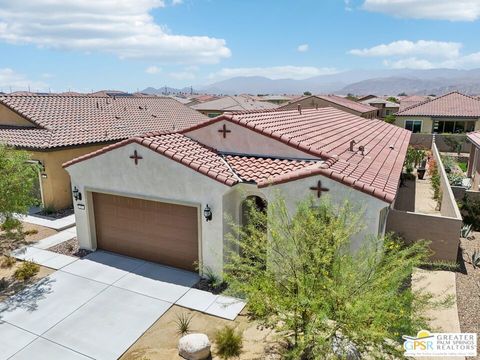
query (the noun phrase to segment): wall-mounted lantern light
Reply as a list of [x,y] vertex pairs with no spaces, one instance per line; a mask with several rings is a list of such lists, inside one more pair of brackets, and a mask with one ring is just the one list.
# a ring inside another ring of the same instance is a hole
[[74,188],[72,192],[73,194],[74,199],[77,201],[83,200],[82,199],[82,195],[81,193],[75,185]]
[[207,222],[212,220],[212,212],[210,208],[207,204],[203,211],[205,219]]

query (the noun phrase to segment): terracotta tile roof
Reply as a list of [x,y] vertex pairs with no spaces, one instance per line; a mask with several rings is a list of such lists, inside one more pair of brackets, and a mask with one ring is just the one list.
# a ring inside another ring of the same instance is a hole
[[231,112],[235,111],[258,110],[276,109],[278,105],[262,101],[253,100],[249,97],[245,96],[226,96],[221,98],[209,101],[204,102],[191,106],[194,110],[208,110],[227,111]]
[[[289,103],[280,107],[281,110],[296,109],[298,103],[310,98],[318,98],[323,100],[352,110],[363,114],[368,112],[377,111],[378,109],[367,104],[362,103],[347,99],[347,98],[334,95],[311,95],[307,96],[304,96],[300,98],[296,99]],[[312,100],[312,108],[315,106]]]
[[[181,132],[188,136],[188,132],[215,122],[227,120],[240,125],[284,143],[321,159],[327,160],[319,169],[314,169],[316,173],[322,174],[391,203],[395,197],[411,133],[412,132],[376,119],[367,119],[329,107],[316,109],[305,109],[300,113],[295,110],[285,111],[249,112],[224,115]],[[349,151],[351,139],[356,141],[353,152]],[[359,146],[365,146],[364,155],[359,150]],[[287,176],[292,177],[296,174],[291,173]],[[311,172],[311,168],[304,170]],[[282,178],[276,180],[283,182]]]
[[[149,134],[118,143],[66,163],[65,167],[92,157],[131,142],[136,142],[227,185],[232,186],[240,182],[254,182],[260,187],[278,184],[314,175],[323,175],[351,187],[387,202],[394,202],[411,132],[376,119],[366,119],[332,108],[304,109],[301,114],[297,111],[278,111],[248,112],[224,115],[178,133],[170,134]],[[244,155],[221,154],[189,138],[188,132],[223,120],[230,121],[315,156],[313,161],[259,157]],[[355,140],[354,152],[349,150],[351,140]],[[364,147],[363,155],[359,149],[359,145]]]
[[32,122],[32,128],[24,128],[0,127],[0,142],[5,142],[11,145],[26,148],[46,149],[59,147],[116,141],[151,131],[171,132],[195,125],[207,120],[207,117],[170,98],[158,97],[117,97],[67,96],[52,95],[44,96],[6,96],[0,96],[0,103],[6,106]]
[[475,131],[477,132],[472,132],[467,134],[468,139],[472,142],[475,146],[480,148],[480,131]]
[[232,155],[225,155],[225,159],[232,169],[238,176],[241,179],[246,182],[261,183],[271,180],[278,176],[291,173],[297,170],[302,169],[316,163],[318,161],[306,161],[300,160],[259,157]]
[[415,104],[398,112],[396,115],[401,116],[440,116],[463,117],[480,117],[480,101],[477,99],[457,92],[453,92],[448,94],[434,98],[434,99]]

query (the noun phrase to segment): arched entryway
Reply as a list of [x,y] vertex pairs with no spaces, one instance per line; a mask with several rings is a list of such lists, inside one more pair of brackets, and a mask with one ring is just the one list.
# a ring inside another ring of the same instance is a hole
[[[241,225],[244,226],[248,224],[250,220],[249,211],[251,206],[253,206],[259,211],[266,213],[267,209],[267,201],[261,197],[256,195],[251,195],[249,196],[248,196],[242,201],[241,206]],[[266,223],[265,226],[266,228]]]

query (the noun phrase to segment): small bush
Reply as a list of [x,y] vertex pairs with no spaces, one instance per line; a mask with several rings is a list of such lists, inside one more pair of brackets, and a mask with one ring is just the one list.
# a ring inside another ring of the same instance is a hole
[[463,218],[464,224],[472,225],[473,231],[480,231],[480,199],[476,199],[468,197],[469,196],[465,196],[460,203],[460,208]]
[[38,230],[36,229],[32,229],[24,231],[24,234],[28,236],[38,234]]
[[0,281],[0,291],[2,291],[8,288],[9,284],[9,281],[5,278],[1,278]]
[[39,265],[36,264],[30,261],[24,261],[18,268],[14,273],[14,278],[17,280],[22,281],[26,281],[30,279],[36,275],[39,271],[40,269]]
[[190,325],[192,318],[192,316],[185,313],[180,313],[182,314],[177,314],[176,317],[175,323],[177,327],[177,334],[181,336],[183,336],[189,333],[190,331]]
[[455,272],[460,271],[460,265],[457,263],[453,261],[434,261],[432,262],[425,262],[421,264],[421,268],[426,269],[424,270],[441,271],[450,271]]
[[16,259],[14,257],[10,256],[4,256],[1,261],[0,266],[0,267],[5,268],[10,268],[16,263]]
[[241,355],[243,345],[242,334],[238,333],[231,327],[227,326],[217,332],[215,336],[215,341],[217,349],[216,353],[220,358],[224,360],[237,357],[237,358]]

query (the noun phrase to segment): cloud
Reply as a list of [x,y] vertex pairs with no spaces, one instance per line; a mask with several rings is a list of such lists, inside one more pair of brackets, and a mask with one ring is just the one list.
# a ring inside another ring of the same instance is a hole
[[298,46],[297,49],[298,52],[307,52],[309,49],[309,45],[307,44],[302,44]]
[[461,43],[436,41],[430,41],[420,40],[416,42],[405,40],[401,40],[399,41],[395,41],[388,44],[382,44],[370,48],[358,49],[354,49],[349,51],[350,54],[358,56],[371,57],[411,56],[422,56],[447,58],[455,58],[459,56],[462,45]]
[[404,18],[426,19],[457,21],[476,21],[480,16],[480,1],[476,0],[365,0],[362,7],[366,10],[374,12],[378,12]]
[[231,53],[224,40],[205,36],[173,35],[166,27],[156,24],[150,13],[153,9],[165,7],[164,0],[125,0],[121,1],[111,0],[28,0],[20,1],[0,0],[0,41],[16,44],[32,44],[42,48],[48,48],[89,52],[104,52],[113,54],[121,58],[134,59],[149,59],[165,63],[217,63],[222,59],[230,57]]
[[172,5],[174,6],[178,5],[183,4],[183,0],[172,0]]
[[427,60],[423,59],[418,59],[413,57],[411,58],[403,59],[395,61],[384,60],[384,65],[389,68],[396,69],[422,69],[422,70],[435,68],[436,66],[431,62]]
[[261,76],[273,79],[284,79],[288,78],[297,79],[303,79],[319,75],[332,74],[338,72],[335,68],[322,68],[307,66],[296,66],[288,65],[286,66],[262,67],[238,68],[224,68],[217,72],[209,75],[210,79],[223,78],[227,78],[241,76]]
[[10,68],[0,68],[0,91],[6,92],[15,91],[26,91],[30,88],[31,91],[43,91],[47,89],[47,84],[43,82],[37,81],[31,81],[24,75],[16,72]]
[[161,68],[160,68],[156,66],[150,66],[145,69],[145,71],[146,73],[151,74],[156,74],[160,72],[161,72]]
[[480,66],[480,52],[478,52],[463,56],[459,56],[458,58],[445,60],[441,61],[432,61],[424,59],[418,59],[414,57],[410,58],[402,59],[394,61],[384,60],[384,65],[390,68],[397,69],[428,69],[441,68],[460,69],[464,69],[475,68]]

